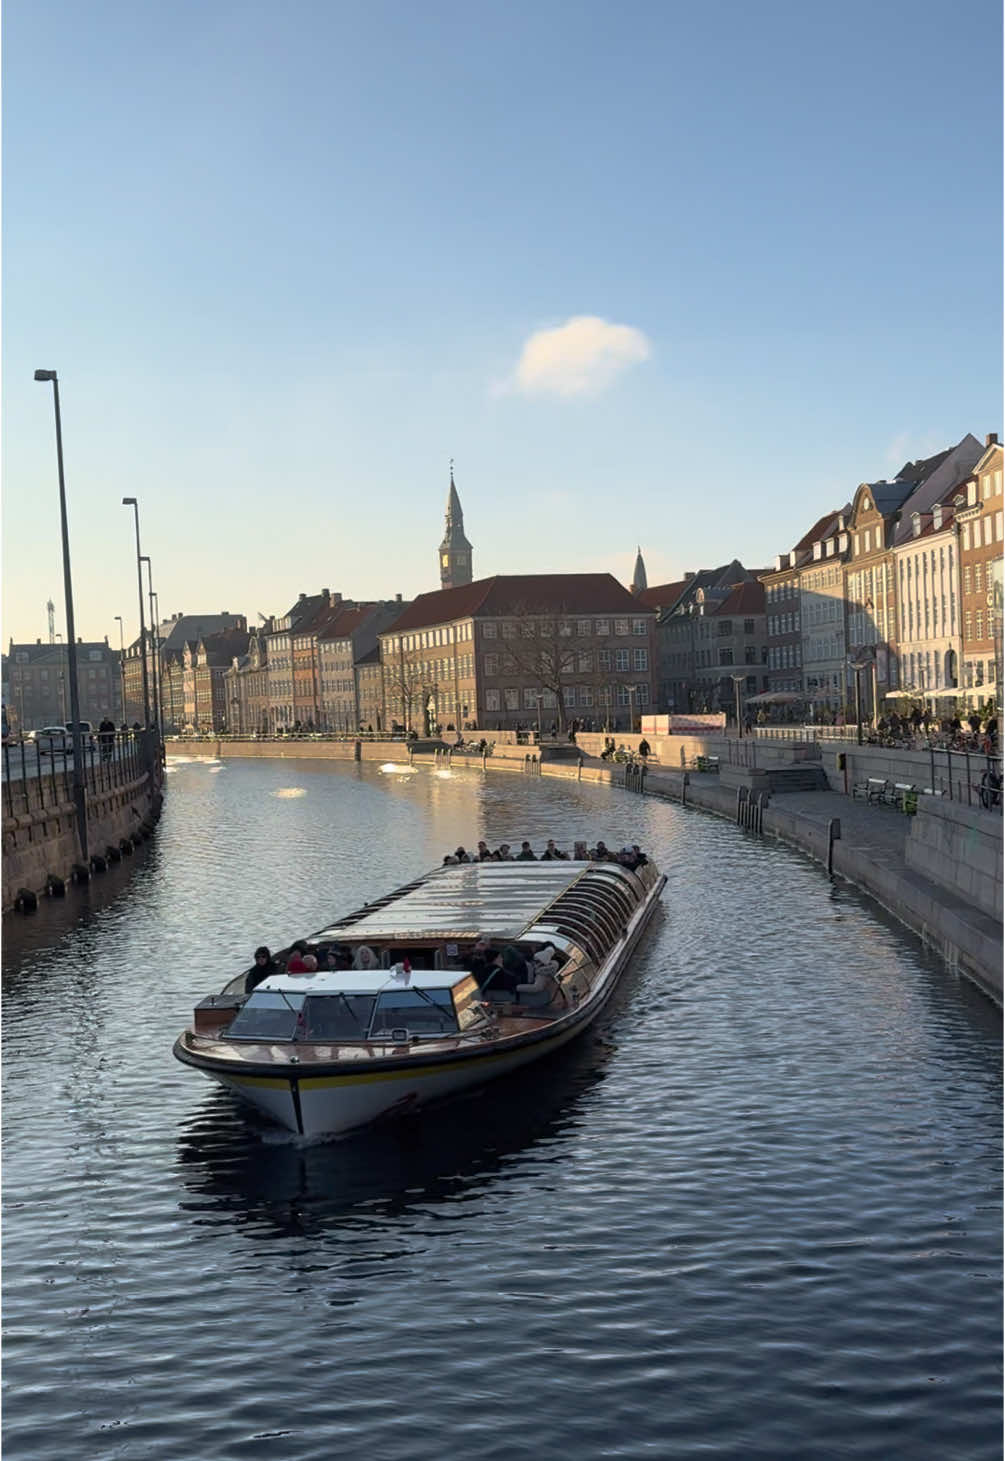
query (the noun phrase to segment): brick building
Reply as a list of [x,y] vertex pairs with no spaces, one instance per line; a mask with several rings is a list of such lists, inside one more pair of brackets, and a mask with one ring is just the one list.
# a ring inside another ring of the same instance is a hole
[[653,707],[655,613],[608,574],[498,576],[419,597],[380,638],[387,716],[396,723],[422,730],[436,724],[495,729],[580,722],[628,727],[630,719]]
[[[64,724],[70,720],[67,646],[62,643],[44,643],[39,639],[33,644],[10,641],[8,655],[8,681],[5,702],[9,724],[12,730],[24,732],[49,725]],[[76,648],[79,709],[80,717],[97,725],[106,715],[118,721],[121,716],[121,687],[119,654],[110,648],[106,637],[103,642],[77,642]]]

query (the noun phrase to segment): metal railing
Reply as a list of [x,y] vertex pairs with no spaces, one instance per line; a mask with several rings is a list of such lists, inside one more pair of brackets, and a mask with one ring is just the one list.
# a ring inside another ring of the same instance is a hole
[[[73,801],[73,747],[54,745],[42,752],[35,744],[22,740],[3,746],[3,804],[5,815],[12,816],[53,809]],[[83,747],[82,778],[86,792],[97,794],[135,782],[150,768],[155,751],[156,732],[130,732],[115,732],[114,739],[102,743],[99,736],[85,736]]]

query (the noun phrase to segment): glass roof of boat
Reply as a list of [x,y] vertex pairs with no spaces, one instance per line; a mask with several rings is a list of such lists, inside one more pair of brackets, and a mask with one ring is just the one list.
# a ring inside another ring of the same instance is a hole
[[356,913],[312,936],[312,942],[350,940],[368,942],[417,938],[474,938],[483,933],[497,939],[517,939],[564,890],[589,871],[591,864],[553,861],[461,864],[440,867],[397,895]]
[[255,988],[254,993],[265,992],[295,993],[302,996],[315,996],[339,993],[359,994],[405,990],[410,988],[431,989],[449,989],[471,977],[466,970],[413,970],[407,973],[397,972],[393,969],[377,969],[369,971],[323,971],[297,975],[279,974],[271,976]]

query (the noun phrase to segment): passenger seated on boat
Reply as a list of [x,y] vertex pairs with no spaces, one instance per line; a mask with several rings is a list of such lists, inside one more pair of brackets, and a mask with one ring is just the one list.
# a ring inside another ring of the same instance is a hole
[[307,945],[302,941],[298,941],[292,945],[287,961],[286,970],[287,974],[300,974],[308,971],[304,961],[304,956],[307,951]]
[[639,867],[648,865],[649,860],[647,856],[642,852],[637,844],[633,844],[632,849],[636,859],[636,863]]
[[607,847],[601,838],[597,843],[595,849],[591,850],[590,856],[592,861],[616,861],[616,856]]
[[496,855],[497,859],[501,861],[514,860],[511,854],[510,845],[506,843],[500,845]]
[[303,955],[304,972],[309,973],[317,972],[318,968],[318,960],[314,954],[309,952]]
[[484,840],[479,840],[477,846],[477,860],[481,862],[492,860],[493,854]]
[[530,968],[532,976],[527,982],[519,983],[516,987],[518,1002],[528,1008],[546,1008],[554,1003],[560,991],[556,976],[558,969],[554,946],[546,945],[534,955]]
[[463,846],[459,846],[455,852],[455,858],[458,863],[470,863],[472,859]]
[[443,865],[457,865],[459,861],[456,855],[448,854],[444,856],[442,861]]
[[521,850],[515,860],[537,860],[536,856],[533,852],[530,843],[526,840],[521,843]]
[[586,841],[577,841],[574,843],[573,860],[580,861],[590,861],[590,856]]
[[255,950],[254,963],[247,972],[245,980],[245,992],[249,993],[265,979],[278,972],[278,968],[267,946],[261,946]]
[[558,849],[553,839],[549,839],[540,860],[569,860],[568,854]]
[[356,952],[351,965],[354,970],[373,970],[379,968],[379,960],[373,949],[365,945],[360,945]]

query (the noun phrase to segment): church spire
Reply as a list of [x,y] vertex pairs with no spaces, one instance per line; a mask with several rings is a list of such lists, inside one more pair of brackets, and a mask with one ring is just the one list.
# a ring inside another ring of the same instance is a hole
[[640,545],[637,548],[637,555],[634,569],[631,592],[635,594],[638,594],[647,589],[647,577]]
[[440,577],[442,589],[472,582],[472,546],[464,534],[463,514],[454,479],[454,464],[450,459],[450,480],[447,501],[444,537],[439,550]]

